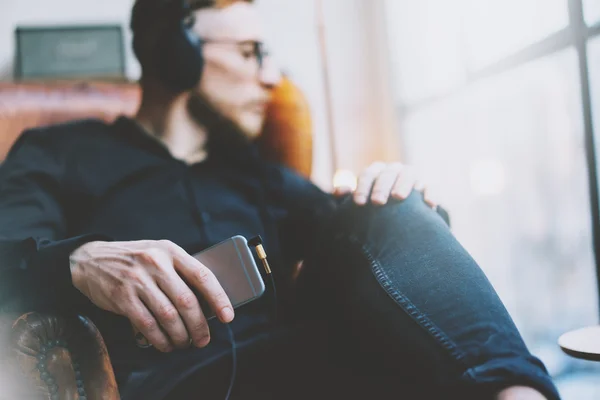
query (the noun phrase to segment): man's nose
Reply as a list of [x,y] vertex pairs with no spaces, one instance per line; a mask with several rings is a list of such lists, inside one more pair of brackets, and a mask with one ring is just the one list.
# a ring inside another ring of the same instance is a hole
[[269,87],[274,87],[279,83],[282,78],[282,74],[280,69],[276,62],[270,57],[266,57],[263,62],[262,68],[260,69],[259,78],[262,85]]

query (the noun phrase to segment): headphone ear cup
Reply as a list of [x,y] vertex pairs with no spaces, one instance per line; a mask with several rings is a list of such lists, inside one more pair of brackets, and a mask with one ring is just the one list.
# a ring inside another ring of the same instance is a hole
[[181,92],[189,90],[196,86],[201,77],[204,63],[201,40],[188,30],[183,22],[175,25],[173,30],[164,34],[164,41],[162,41],[161,50],[157,52],[158,59],[157,62],[159,73],[164,83],[177,92]]

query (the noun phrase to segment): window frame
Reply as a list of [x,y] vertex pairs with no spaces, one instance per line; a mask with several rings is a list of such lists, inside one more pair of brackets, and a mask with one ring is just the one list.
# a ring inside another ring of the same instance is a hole
[[[596,276],[599,295],[597,300],[600,307],[600,191],[599,172],[597,166],[597,160],[600,156],[595,151],[596,140],[600,141],[600,137],[596,138],[593,123],[593,116],[590,83],[588,51],[588,43],[591,39],[600,36],[600,19],[590,26],[586,22],[583,0],[568,0],[569,21],[567,27],[550,35],[542,40],[527,46],[496,62],[475,72],[467,68],[465,80],[451,90],[408,104],[400,104],[398,115],[402,116],[433,103],[447,98],[478,81],[498,75],[530,62],[572,47],[576,50],[578,61],[579,79],[585,142],[586,162],[588,173],[588,180],[592,221],[592,245],[596,270]],[[600,127],[596,128],[600,136]]]

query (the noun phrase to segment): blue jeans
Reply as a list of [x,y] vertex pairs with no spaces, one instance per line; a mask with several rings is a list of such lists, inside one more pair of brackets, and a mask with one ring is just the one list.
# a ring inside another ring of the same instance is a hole
[[333,346],[349,365],[354,365],[359,374],[376,371],[376,375],[386,375],[399,381],[427,385],[445,397],[453,393],[473,398],[490,398],[501,389],[513,385],[523,385],[535,387],[550,399],[560,398],[542,362],[529,352],[512,320],[492,286],[478,265],[455,238],[442,218],[424,203],[420,194],[414,192],[406,201],[385,206],[356,207],[349,201],[341,208],[327,237],[333,238],[329,244],[325,241],[319,255],[303,277],[305,301],[299,303],[308,303],[312,314],[329,323]]
[[[405,398],[414,399],[461,398],[490,399],[501,389],[514,385],[524,385],[534,387],[553,400],[559,396],[543,364],[529,352],[509,315],[483,272],[454,237],[441,217],[425,205],[416,191],[407,200],[386,205],[357,207],[349,200],[341,206],[328,230],[323,233],[320,249],[312,259],[306,260],[292,306],[284,306],[283,317],[275,325],[268,319],[268,296],[239,310],[232,325],[238,345],[238,376],[232,398],[306,399],[353,398]],[[168,398],[224,398],[231,368],[229,346],[225,329],[213,320],[211,327],[213,342],[206,348],[146,357],[145,365],[155,365],[144,372],[130,375],[123,383],[122,398],[149,398],[149,394],[166,393],[168,387],[177,386]],[[176,382],[166,377],[175,373],[179,376]]]

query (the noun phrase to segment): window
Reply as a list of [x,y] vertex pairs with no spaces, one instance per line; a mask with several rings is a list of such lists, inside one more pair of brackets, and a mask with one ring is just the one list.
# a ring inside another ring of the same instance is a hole
[[584,4],[585,18],[587,25],[590,26],[594,25],[600,22],[600,2],[597,0],[584,0]]
[[[557,344],[558,337],[566,331],[598,323],[598,285],[592,226],[600,221],[593,221],[592,210],[599,204],[591,204],[596,185],[590,185],[590,173],[595,167],[587,158],[586,139],[594,135],[593,126],[597,126],[596,157],[600,168],[600,35],[597,29],[589,29],[584,25],[600,20],[600,2],[595,0],[494,0],[426,1],[386,0],[389,38],[396,85],[402,144],[406,162],[415,166],[451,215],[455,235],[479,263],[505,303],[533,353],[542,358],[559,384],[565,381],[565,399],[587,399],[579,384],[568,388],[572,377],[591,369],[600,370],[599,365],[573,359],[562,353]],[[589,80],[580,71],[589,71],[590,88],[581,86]],[[587,50],[589,65],[580,65]]]
[[593,124],[595,128],[595,140],[597,169],[600,171],[600,36],[599,36],[589,41],[588,47],[588,53],[590,80],[591,104],[591,108],[593,120]]
[[[453,223],[453,231],[486,272],[512,314],[524,335],[536,340],[539,346],[556,347],[556,338],[567,330],[595,323],[598,313],[591,234],[589,198],[576,52],[571,48],[469,86],[464,90],[411,113],[404,121],[404,142],[410,164],[416,165],[430,187],[440,191],[441,201],[451,212]],[[572,293],[567,298],[553,294]]]
[[391,35],[394,39],[391,43],[393,47],[395,70],[399,72],[397,78],[397,94],[400,102],[407,104],[440,94],[464,83],[466,77],[460,39],[461,31],[459,13],[453,3],[446,0],[395,0],[387,2],[388,9],[386,14]]
[[467,49],[469,66],[474,70],[480,69],[493,63],[546,37],[567,27],[569,20],[567,0],[463,0],[463,15],[465,22],[465,40]]

